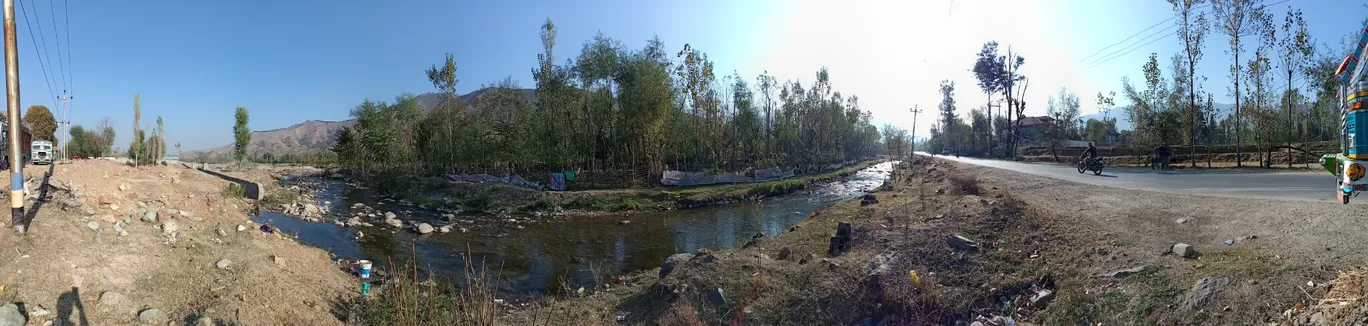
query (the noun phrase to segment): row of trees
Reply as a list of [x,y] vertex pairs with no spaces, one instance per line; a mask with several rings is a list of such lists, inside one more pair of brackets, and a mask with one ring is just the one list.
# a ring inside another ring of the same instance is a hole
[[69,129],[70,140],[67,145],[66,148],[70,156],[90,157],[99,157],[109,155],[113,153],[111,149],[116,135],[113,119],[105,116],[97,125],[95,129],[88,130],[84,127],[80,125],[74,125]]
[[[1348,53],[1341,51],[1317,51],[1300,10],[1289,7],[1282,18],[1254,0],[1214,0],[1211,5],[1214,23],[1209,23],[1205,13],[1196,11],[1194,7],[1204,2],[1199,0],[1170,0],[1177,17],[1178,33],[1183,50],[1174,55],[1170,68],[1172,76],[1169,80],[1161,76],[1157,54],[1152,54],[1144,67],[1145,89],[1137,89],[1124,79],[1124,95],[1133,103],[1126,109],[1135,127],[1136,147],[1152,146],[1156,144],[1234,144],[1238,155],[1244,145],[1252,139],[1257,149],[1260,165],[1267,167],[1272,148],[1299,142],[1337,140],[1339,111],[1336,93],[1340,85],[1334,74],[1338,60]],[[1234,98],[1233,112],[1220,112],[1212,102],[1215,93],[1203,90],[1197,81],[1207,79],[1198,75],[1195,66],[1203,58],[1202,47],[1211,26],[1229,38],[1228,52],[1232,61],[1228,71],[1231,85],[1226,92]],[[1253,44],[1252,59],[1240,61],[1245,48]],[[1303,77],[1307,81],[1305,90],[1296,86]],[[1287,164],[1292,165],[1292,154],[1289,148]],[[1196,146],[1190,146],[1189,154],[1196,155]]]
[[[1209,20],[1206,12],[1195,9],[1204,4],[1203,0],[1169,0],[1175,13],[1176,33],[1183,49],[1172,56],[1165,76],[1157,53],[1152,53],[1142,67],[1144,83],[1138,86],[1123,78],[1122,98],[1131,102],[1122,107],[1133,126],[1130,145],[1140,152],[1162,144],[1181,145],[1234,144],[1237,152],[1252,139],[1263,165],[1272,148],[1297,142],[1334,140],[1338,138],[1338,115],[1336,92],[1340,86],[1334,72],[1345,51],[1317,51],[1300,10],[1289,8],[1280,19],[1268,9],[1252,0],[1212,0]],[[961,150],[962,154],[1011,155],[1017,147],[1025,102],[1022,98],[1028,80],[1014,71],[1025,61],[1008,49],[1008,55],[1000,55],[997,42],[988,42],[982,47],[972,68],[981,89],[989,98],[988,103],[961,119],[953,99],[954,84],[946,80],[941,86],[940,118],[928,143],[933,151],[949,148]],[[1115,130],[1115,119],[1080,121],[1079,100],[1074,94],[1062,89],[1058,95],[1048,99],[1048,116],[1054,121],[1040,140],[1055,147],[1063,140],[1085,139],[1097,142],[1107,141]],[[1196,66],[1204,57],[1203,46],[1213,27],[1229,38],[1230,47],[1226,52],[1232,56],[1227,92],[1235,101],[1232,112],[1213,104],[1215,94],[1200,87],[1206,77],[1199,75]],[[1096,105],[1108,117],[1118,95],[1098,93]],[[1241,61],[1241,56],[1251,43],[1254,47],[1251,60]],[[995,107],[1007,114],[1006,118],[992,116]],[[1296,87],[1303,77],[1306,81],[1306,89]],[[1189,154],[1196,155],[1196,146],[1189,146]]]
[[166,150],[166,144],[164,138],[164,123],[161,117],[158,117],[156,121],[156,128],[150,136],[140,126],[141,113],[140,98],[140,94],[135,94],[134,101],[134,113],[132,133],[132,139],[128,151],[128,157],[133,161],[135,165],[152,164],[158,162],[164,158]]
[[813,83],[806,87],[797,80],[782,82],[764,72],[751,82],[734,72],[719,78],[706,54],[687,44],[671,58],[660,39],[650,39],[643,48],[632,50],[601,33],[583,44],[579,56],[558,65],[553,53],[556,43],[556,26],[548,20],[541,28],[542,51],[532,72],[536,90],[521,89],[510,78],[463,97],[457,97],[456,63],[449,53],[440,66],[434,65],[425,73],[442,98],[427,114],[416,96],[402,94],[392,102],[364,101],[351,112],[358,124],[340,132],[334,150],[342,167],[364,172],[443,173],[491,173],[564,171],[625,171],[632,184],[652,183],[665,170],[719,170],[736,171],[777,166],[807,169],[870,158],[888,149],[884,145],[907,146],[906,134],[886,129],[883,133],[870,123],[870,114],[860,110],[858,98],[834,91],[826,68],[819,70]]

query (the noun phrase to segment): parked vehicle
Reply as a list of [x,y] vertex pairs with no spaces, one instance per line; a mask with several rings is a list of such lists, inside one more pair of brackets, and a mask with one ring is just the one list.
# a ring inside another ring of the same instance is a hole
[[53,163],[54,153],[53,143],[51,141],[41,140],[32,141],[31,150],[31,162],[36,165],[47,164]]

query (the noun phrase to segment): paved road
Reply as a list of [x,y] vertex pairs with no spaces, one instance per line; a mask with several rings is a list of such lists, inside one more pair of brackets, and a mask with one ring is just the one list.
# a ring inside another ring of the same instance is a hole
[[[1071,166],[991,160],[934,155],[939,158],[972,164],[1003,169],[1064,180],[1120,188],[1229,197],[1290,199],[1322,201],[1338,201],[1335,196],[1335,182],[1333,176],[1323,171],[1311,172],[1208,171],[1159,171],[1143,168],[1106,167],[1100,176],[1090,173],[1080,174]],[[1358,199],[1368,203],[1368,196]],[[919,151],[919,155],[930,155]]]

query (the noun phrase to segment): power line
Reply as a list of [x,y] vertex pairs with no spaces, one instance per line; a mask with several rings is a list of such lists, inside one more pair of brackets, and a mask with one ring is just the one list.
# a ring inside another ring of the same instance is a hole
[[[1137,46],[1134,44],[1139,44],[1149,38],[1160,34],[1167,30],[1171,30],[1177,26],[1175,25],[1153,34],[1134,43],[1130,46],[1124,47],[1123,49],[1129,48],[1129,50],[1114,56],[1110,54],[1088,65],[1089,68],[1096,66],[1111,60],[1130,53],[1137,49],[1147,46],[1163,38],[1158,38]],[[1099,53],[1117,45],[1122,44],[1140,34],[1166,22],[1172,21],[1180,15],[1176,14],[1175,15],[1145,29],[1140,32],[1133,35],[1120,42],[1111,45],[1098,51]],[[1289,0],[1282,0],[1273,3],[1259,5],[1266,8],[1288,2]],[[1199,11],[1212,5],[1210,4],[1205,4],[1193,8],[1194,11]],[[1094,53],[1080,62],[1086,62],[1088,58],[1094,58],[1098,53]],[[1122,50],[1119,50],[1111,53],[1116,54]]]
[[[1175,26],[1170,26],[1170,27],[1163,29],[1143,38],[1135,43],[1109,54],[1103,58],[1089,64],[1088,69],[1102,64],[1123,56],[1160,40],[1165,39],[1165,34],[1175,28]],[[1138,42],[1144,42],[1148,39],[1148,42],[1141,44]]]
[[[1176,14],[1172,16],[1140,31],[1130,36],[1123,40],[1107,46],[1088,56],[1080,60],[1080,62],[1085,62],[1106,50],[1126,42],[1141,34],[1167,22],[1171,21],[1180,16]],[[1204,4],[1194,8],[1194,10],[1206,9],[1204,8],[1211,5],[1209,4]],[[1139,44],[1139,41],[1135,42]]]
[[1080,62],[1085,62],[1101,53],[1106,50],[1126,42],[1141,34],[1154,28],[1162,24],[1170,21],[1176,18],[1178,16],[1174,16],[1164,20],[1134,34],[1119,42],[1109,45],[1086,57],[1080,60]]
[[[42,47],[43,53],[41,55],[47,58],[45,61],[47,66],[47,70],[55,70],[51,68],[51,56],[46,45],[46,38],[44,36],[43,30],[41,27],[41,18],[35,18],[35,24],[37,27],[37,36]],[[61,78],[59,78],[59,83],[53,83],[54,85],[65,89],[65,85]],[[26,21],[27,19],[27,10],[24,6]],[[35,8],[35,17],[37,17],[38,8]]]
[[54,32],[54,42],[57,48],[59,63],[59,77],[62,81],[63,86],[63,90],[67,90],[65,61],[62,57],[61,39],[57,30],[58,25],[55,20],[55,16],[54,4],[52,0],[49,0],[50,18],[52,22],[52,28]]
[[53,90],[53,86],[47,73],[47,69],[44,63],[42,52],[40,52],[36,39],[34,36],[33,29],[27,16],[27,11],[22,1],[19,1],[21,12],[22,10],[25,20],[26,26],[31,36],[30,40],[34,46],[35,53],[39,60],[40,64],[40,68],[43,74],[49,93],[49,99],[51,99],[54,107],[56,107],[55,97],[55,93]]

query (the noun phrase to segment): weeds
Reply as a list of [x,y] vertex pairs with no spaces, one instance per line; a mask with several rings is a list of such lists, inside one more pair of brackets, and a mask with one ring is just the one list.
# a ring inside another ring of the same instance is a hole
[[246,194],[245,188],[241,185],[237,183],[229,183],[222,194],[226,197],[233,198],[244,198]]
[[485,211],[489,209],[493,205],[493,201],[490,195],[486,193],[481,193],[466,201],[464,205],[469,209],[475,211]]
[[393,278],[375,289],[370,296],[356,298],[359,309],[352,318],[366,325],[469,325],[482,326],[497,325],[499,312],[494,293],[498,280],[490,278],[483,266],[476,268],[467,253],[465,261],[465,288],[459,288],[454,284],[431,286],[419,283],[416,263],[410,261],[400,272],[394,273]]
[[980,195],[982,192],[979,182],[980,181],[973,177],[960,174],[951,175],[949,179],[957,193],[963,195]]

